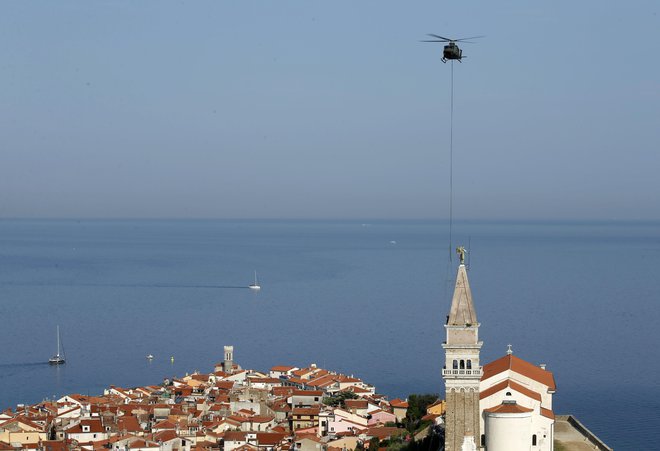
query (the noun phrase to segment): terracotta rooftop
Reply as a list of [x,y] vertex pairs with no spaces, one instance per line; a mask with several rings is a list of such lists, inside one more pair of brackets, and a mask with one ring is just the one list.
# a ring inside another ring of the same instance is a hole
[[532,412],[534,409],[525,408],[521,406],[516,403],[503,403],[499,405],[489,409],[485,409],[485,412],[494,413],[505,413],[503,414],[512,413],[510,414],[517,413],[523,413]]
[[176,425],[172,422],[168,420],[163,420],[153,425],[153,429],[176,429]]
[[[72,427],[67,429],[67,433],[73,434],[78,433],[100,433],[105,432],[100,419],[82,419],[80,422]],[[83,426],[87,426],[90,430],[83,430]]]
[[277,444],[286,437],[286,434],[281,433],[267,432],[257,432],[257,440],[260,445],[275,445]]
[[359,399],[347,399],[343,402],[345,402],[345,406],[348,408],[365,409],[368,407],[368,401]]
[[308,439],[318,443],[322,442],[321,441],[321,439],[314,434],[305,433],[301,434],[296,434],[296,438],[295,436],[296,441],[305,440],[303,439]]
[[552,372],[543,369],[537,366],[523,360],[511,354],[509,354],[488,364],[483,367],[483,374],[481,380],[486,380],[505,371],[509,370],[529,378],[545,385],[551,390],[557,390]]
[[541,396],[540,394],[521,385],[511,380],[505,380],[484,391],[480,393],[479,400],[484,399],[507,388],[510,388],[514,390],[519,392],[528,397],[536,400],[540,402],[541,400]]
[[541,406],[540,411],[541,415],[543,416],[551,419],[554,420],[555,418],[554,412],[552,410],[543,408]]
[[292,366],[275,366],[271,368],[271,371],[278,372],[285,372],[296,369],[298,367]]
[[260,416],[256,415],[249,418],[249,421],[253,423],[266,423],[270,422],[274,420],[274,417],[268,416]]
[[427,414],[421,418],[424,421],[435,421],[436,417],[437,418],[442,416],[439,414]]
[[317,415],[321,412],[319,407],[312,407],[310,408],[293,408],[292,410],[292,414],[297,415]]
[[41,425],[36,423],[25,417],[21,415],[3,422],[0,422],[0,428],[5,428],[9,426],[14,423],[21,423],[27,426],[36,430],[43,431],[44,427]]
[[295,390],[292,394],[292,396],[311,396],[318,397],[323,396],[323,391],[317,390]]
[[178,438],[178,436],[174,430],[164,430],[157,433],[153,434],[153,441],[167,442],[174,439]]
[[119,430],[129,432],[144,432],[138,420],[135,416],[122,416],[117,419],[117,426]]
[[348,387],[347,391],[351,391],[357,394],[358,393],[369,393],[369,390],[356,386],[351,386],[349,387]]
[[390,401],[390,405],[391,407],[402,408],[408,408],[408,402],[397,398]]
[[245,441],[247,438],[247,432],[243,431],[226,431],[224,435],[224,440],[227,441]]

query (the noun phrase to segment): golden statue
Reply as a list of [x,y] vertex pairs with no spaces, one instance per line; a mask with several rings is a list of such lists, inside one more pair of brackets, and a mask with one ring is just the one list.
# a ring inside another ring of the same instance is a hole
[[456,253],[459,255],[460,259],[460,263],[462,266],[465,262],[465,257],[466,251],[464,247],[465,246],[460,246],[456,248]]

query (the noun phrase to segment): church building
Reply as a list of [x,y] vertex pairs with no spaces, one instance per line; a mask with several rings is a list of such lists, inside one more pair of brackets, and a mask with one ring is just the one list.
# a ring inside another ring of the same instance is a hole
[[445,325],[446,340],[443,346],[445,353],[445,364],[442,372],[446,390],[445,451],[553,451],[554,427],[554,414],[552,410],[552,397],[556,388],[553,374],[543,364],[537,366],[514,356],[510,344],[506,355],[481,367],[479,357],[482,344],[478,335],[479,326],[464,261],[464,251],[459,247],[461,256],[450,311]]

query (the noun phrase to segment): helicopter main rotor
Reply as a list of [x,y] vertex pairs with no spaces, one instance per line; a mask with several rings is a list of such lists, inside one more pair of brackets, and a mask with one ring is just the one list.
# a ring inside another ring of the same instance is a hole
[[453,43],[460,42],[471,43],[475,43],[468,40],[482,38],[486,36],[476,36],[464,38],[454,39],[444,37],[434,34],[429,34],[427,35],[435,38],[437,39],[431,40],[424,40],[420,42],[442,42]]

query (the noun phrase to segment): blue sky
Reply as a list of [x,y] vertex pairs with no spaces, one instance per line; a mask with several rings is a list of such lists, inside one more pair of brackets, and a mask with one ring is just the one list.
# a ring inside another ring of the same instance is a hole
[[660,23],[657,2],[489,2],[277,1],[158,1],[130,2],[90,1],[4,1],[0,10],[0,217],[408,218],[446,218],[448,211],[450,65],[441,63],[441,45],[418,43],[428,32],[455,37],[487,35],[476,44],[464,44],[465,63],[455,65],[454,156],[455,218],[460,219],[660,219]]

